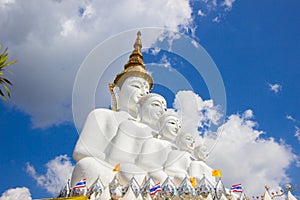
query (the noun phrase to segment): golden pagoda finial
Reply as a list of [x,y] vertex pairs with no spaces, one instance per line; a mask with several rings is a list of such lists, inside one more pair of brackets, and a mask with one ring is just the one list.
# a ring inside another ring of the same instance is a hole
[[124,69],[126,69],[133,66],[140,66],[144,68],[145,68],[145,65],[143,60],[143,56],[141,52],[142,45],[141,38],[141,33],[139,30],[137,33],[137,37],[135,42],[133,46],[134,48],[133,52],[131,54],[127,63],[125,64]]
[[116,76],[113,83],[109,83],[109,87],[114,103],[115,104],[113,109],[117,109],[117,102],[113,89],[116,86],[121,87],[126,79],[126,78],[131,77],[140,77],[146,80],[149,84],[150,91],[152,89],[153,85],[153,80],[151,76],[147,71],[143,60],[143,56],[141,52],[142,44],[141,37],[141,33],[139,30],[137,33],[137,37],[133,46],[135,48],[134,49],[129,57],[129,58],[128,62],[124,65],[124,69],[121,73]]
[[134,49],[141,49],[142,48],[142,44],[141,40],[140,36],[141,38],[141,33],[139,30],[137,33],[137,37],[134,45]]

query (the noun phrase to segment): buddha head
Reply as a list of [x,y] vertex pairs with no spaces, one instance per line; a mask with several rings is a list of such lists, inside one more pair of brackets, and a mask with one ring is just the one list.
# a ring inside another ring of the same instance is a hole
[[137,114],[136,105],[139,99],[146,94],[148,94],[153,86],[153,80],[150,74],[146,71],[144,62],[143,61],[143,57],[141,51],[142,46],[140,37],[142,33],[138,32],[136,42],[135,40],[134,49],[129,58],[129,61],[125,64],[124,69],[121,73],[116,76],[113,83],[109,83],[110,92],[111,92],[114,103],[113,110],[120,110],[128,112],[132,116],[136,117]]
[[181,151],[186,151],[192,154],[193,154],[193,153],[195,146],[195,140],[192,134],[188,132],[180,132],[176,138],[176,144]]
[[166,100],[161,95],[153,93],[150,93],[145,95],[140,98],[137,104],[138,116],[141,122],[146,124],[148,125],[155,130],[158,130],[158,123],[160,118],[166,111],[167,110],[166,105]]
[[199,160],[205,161],[208,158],[209,154],[208,148],[204,145],[202,145],[204,144],[200,145],[196,147],[195,146],[194,152],[194,156]]
[[178,117],[174,114],[165,113],[159,120],[159,135],[161,136],[161,140],[162,139],[172,142],[176,139],[178,133],[181,127],[181,122]]

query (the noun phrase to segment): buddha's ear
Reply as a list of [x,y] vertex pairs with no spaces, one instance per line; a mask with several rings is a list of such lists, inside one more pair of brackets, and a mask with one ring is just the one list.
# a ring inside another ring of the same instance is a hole
[[119,110],[119,103],[118,105],[119,99],[120,87],[116,85],[115,86],[113,89],[113,93],[115,100],[114,99],[115,103],[116,110]]
[[113,83],[108,83],[108,85],[110,92],[112,96],[112,102],[113,100],[112,106],[112,110],[116,110],[115,111],[119,109],[118,103],[119,99],[119,93],[120,89],[119,86],[118,86]]

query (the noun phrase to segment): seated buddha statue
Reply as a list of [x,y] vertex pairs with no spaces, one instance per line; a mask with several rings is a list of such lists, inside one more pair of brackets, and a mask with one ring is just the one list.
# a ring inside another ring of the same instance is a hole
[[166,109],[166,103],[165,99],[161,95],[150,93],[140,98],[137,104],[138,115],[136,119],[128,119],[120,123],[116,134],[109,144],[106,150],[106,161],[113,165],[120,163],[120,168],[119,177],[119,181],[126,184],[134,175],[138,182],[143,180],[146,174],[146,172],[136,164],[136,161],[139,156],[144,142],[150,140],[155,132],[156,127],[160,117],[165,113]]
[[158,125],[159,125],[158,138],[154,137],[148,140],[143,143],[142,148],[137,161],[137,165],[146,171],[147,171],[148,175],[152,177],[156,182],[158,181],[162,183],[164,182],[168,175],[163,171],[163,166],[167,158],[169,153],[172,149],[176,149],[174,142],[177,135],[181,127],[181,123],[178,117],[174,114],[166,113],[160,117]]
[[104,177],[100,177],[104,182],[112,179],[113,175],[110,171],[114,168],[109,163],[105,162],[105,155],[104,151],[111,140],[115,135],[121,122],[125,120],[137,118],[137,103],[140,98],[149,92],[153,85],[153,81],[152,78],[146,70],[141,51],[142,46],[140,37],[140,33],[139,31],[134,45],[134,49],[130,56],[129,61],[125,64],[124,69],[121,73],[116,76],[113,83],[109,84],[110,91],[115,104],[112,109],[100,108],[95,109],[88,115],[74,150],[73,157],[76,163],[72,176],[71,181],[72,186],[82,178],[87,178],[87,185],[89,186],[97,178],[101,170]]

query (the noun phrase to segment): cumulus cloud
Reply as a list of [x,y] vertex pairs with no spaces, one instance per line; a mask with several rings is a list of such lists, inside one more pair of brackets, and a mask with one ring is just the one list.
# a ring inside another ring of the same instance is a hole
[[243,117],[246,119],[250,119],[254,117],[253,111],[249,109],[247,110],[243,113]]
[[174,109],[176,109],[182,121],[182,131],[190,132],[194,134],[195,136],[199,136],[201,133],[198,132],[200,128],[204,133],[212,124],[217,125],[219,120],[223,115],[219,112],[219,108],[213,104],[213,100],[204,100],[198,95],[191,91],[179,91],[176,95],[173,105]]
[[232,8],[233,4],[235,1],[236,0],[226,0],[221,4],[226,7],[226,10],[230,10]]
[[200,9],[199,11],[198,9],[198,15],[203,17],[206,16],[204,12]]
[[274,84],[268,83],[269,89],[275,93],[276,94],[280,91],[282,90],[282,85],[276,83]]
[[277,142],[272,138],[263,139],[260,137],[264,132],[256,129],[257,123],[250,118],[249,117],[254,114],[248,115],[253,111],[247,110],[243,115],[231,115],[225,123],[218,128],[218,133],[217,144],[211,153],[208,160],[208,164],[215,168],[221,168],[223,176],[222,179],[227,186],[237,183],[243,183],[246,195],[258,195],[263,194],[265,185],[267,184],[273,188],[279,188],[280,185],[288,183],[290,179],[287,174],[286,170],[292,162],[296,161],[296,155],[293,154],[291,148],[286,144],[283,141]]
[[199,48],[200,47],[198,43],[194,40],[191,41],[191,42],[194,47]]
[[296,129],[294,135],[297,139],[300,144],[300,128],[296,126],[295,129]]
[[220,21],[220,17],[218,16],[216,17],[211,20],[216,23],[219,23]]
[[[162,27],[173,30],[185,30],[189,29],[194,32],[192,9],[188,0],[168,0],[164,1],[156,0],[151,1],[127,0],[115,4],[108,1],[93,1],[89,0],[83,1],[41,1],[37,3],[33,0],[24,1],[20,0],[1,0],[0,5],[0,25],[5,28],[0,33],[3,45],[10,48],[12,58],[20,61],[12,68],[14,75],[9,77],[14,83],[14,88],[12,92],[12,101],[15,107],[29,115],[34,128],[44,128],[73,121],[71,109],[73,82],[80,65],[88,53],[98,44],[112,35],[131,29],[145,27]],[[232,6],[233,0],[215,1],[201,1],[201,8],[198,12],[199,16],[209,15],[216,16],[223,5]],[[220,22],[221,15],[217,16],[213,21]]]
[[200,8],[196,13],[196,15],[200,17],[200,21],[204,20],[205,19],[211,20],[212,22],[219,23],[228,13],[232,8],[234,3],[237,1],[235,0],[204,0],[200,1],[192,2],[195,4]]
[[289,115],[286,115],[286,119],[287,119],[293,122],[297,122],[296,121],[295,117],[294,119],[293,116]]
[[31,199],[31,194],[28,188],[24,187],[16,187],[18,188],[9,189],[2,194],[0,198],[0,200],[15,200],[19,199],[26,200],[31,200],[32,198]]
[[[147,63],[147,67],[148,67],[152,66],[165,68],[169,70],[170,72],[172,69],[170,61],[166,55],[164,54],[159,61],[160,62],[151,63]],[[151,49],[151,54],[155,55],[156,54],[159,52],[159,49],[157,53],[157,49],[153,49],[152,51]]]
[[26,171],[30,176],[31,174],[32,178],[36,180],[38,185],[46,189],[50,194],[54,195],[58,195],[58,194],[61,189],[67,182],[71,177],[72,172],[74,167],[71,162],[69,157],[66,155],[60,155],[55,158],[47,163],[46,165],[47,173],[42,175],[37,173],[34,167],[29,163],[26,164]]
[[20,0],[6,0],[0,2],[0,26],[5,27],[0,34],[4,46],[9,46],[12,58],[20,60],[13,68],[14,74],[10,79],[14,82],[13,96],[12,101],[17,108],[30,115],[33,127],[44,128],[72,121],[71,105],[73,82],[78,69],[84,58],[89,52],[93,48],[102,41],[110,36],[129,29],[145,27],[165,27],[176,31],[180,27],[188,27],[192,21],[191,16],[192,11],[188,0],[168,0],[163,2],[159,0],[149,1],[128,0],[115,3],[108,1],[41,1],[37,2],[33,0],[24,1]]

